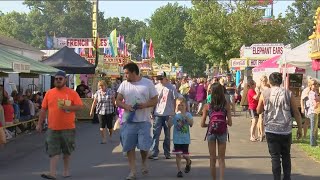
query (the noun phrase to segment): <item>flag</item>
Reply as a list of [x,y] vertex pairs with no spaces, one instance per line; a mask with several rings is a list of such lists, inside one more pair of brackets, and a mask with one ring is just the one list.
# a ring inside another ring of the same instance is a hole
[[152,39],[150,39],[149,48],[149,58],[155,58],[153,44]]
[[74,52],[78,54],[80,54],[80,48],[74,48]]
[[141,55],[142,59],[147,59],[147,46],[146,41],[142,39],[142,54]]
[[124,56],[128,56],[127,45],[128,44],[124,43]]
[[121,45],[121,36],[119,32],[119,35],[117,39],[117,47],[119,51],[120,53],[120,50],[119,50]]
[[81,48],[80,55],[81,56],[85,56],[86,52],[85,54],[85,48]]
[[119,48],[122,55],[123,53],[124,55],[124,46],[125,44],[124,37],[123,34],[120,38]]
[[47,49],[52,49],[53,47],[53,38],[48,35],[48,33],[46,33],[46,38],[45,42]]
[[117,50],[117,42],[116,29],[115,29],[110,33],[109,38],[110,49],[113,57],[116,57],[118,55]]
[[89,56],[90,58],[94,56],[93,55],[92,48],[89,48],[88,58]]

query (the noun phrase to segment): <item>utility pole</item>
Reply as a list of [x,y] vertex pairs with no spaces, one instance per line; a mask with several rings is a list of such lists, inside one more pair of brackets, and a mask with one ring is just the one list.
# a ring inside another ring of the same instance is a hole
[[97,68],[99,56],[99,50],[98,52],[99,47],[99,43],[98,28],[98,0],[91,0],[92,4],[92,28],[93,44],[94,48],[93,48],[95,52],[95,67]]

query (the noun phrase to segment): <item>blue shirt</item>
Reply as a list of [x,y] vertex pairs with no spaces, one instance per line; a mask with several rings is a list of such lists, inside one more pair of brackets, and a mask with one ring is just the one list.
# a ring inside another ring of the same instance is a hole
[[[190,130],[189,128],[190,126],[185,118],[179,113],[177,113],[173,118],[172,122],[174,127],[173,134],[173,143],[176,144],[190,144]],[[191,114],[188,112],[187,111],[186,116],[190,119],[192,119],[193,118]]]
[[15,119],[20,119],[20,108],[18,104],[17,103],[13,103],[14,112],[15,116]]

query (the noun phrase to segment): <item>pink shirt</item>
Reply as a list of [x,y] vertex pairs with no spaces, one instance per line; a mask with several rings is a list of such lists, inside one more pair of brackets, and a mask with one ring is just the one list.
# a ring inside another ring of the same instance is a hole
[[249,107],[248,108],[252,110],[256,110],[256,109],[258,105],[258,100],[256,100],[253,98],[256,94],[255,90],[253,89],[249,89],[248,92],[247,96],[248,102]]

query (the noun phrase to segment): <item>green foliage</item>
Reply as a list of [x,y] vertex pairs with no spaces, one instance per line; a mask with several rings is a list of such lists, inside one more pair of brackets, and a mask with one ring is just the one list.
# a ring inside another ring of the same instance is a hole
[[[303,151],[307,153],[309,157],[310,157],[318,162],[320,162],[320,148],[316,146],[317,147],[311,147],[310,144],[310,128],[308,131],[306,138],[299,139],[299,141],[296,137],[296,134],[297,130],[295,127],[292,131],[292,135],[293,143],[298,145]],[[318,137],[317,142],[319,144],[320,144],[320,140]],[[320,137],[320,132],[318,134]]]
[[250,45],[254,43],[280,43],[285,41],[287,32],[282,18],[274,19],[270,22],[265,22],[261,21],[262,17],[262,11],[255,6],[253,6],[253,1],[236,1],[231,4],[223,4],[216,1],[193,1],[193,7],[191,10],[192,21],[186,24],[185,28],[187,32],[185,40],[186,40],[187,46],[193,48],[197,54],[205,56],[213,63],[219,64],[222,60],[225,64],[230,58],[239,57],[239,50],[242,45]]
[[14,11],[9,13],[8,13],[5,15],[1,13],[0,14],[0,33],[7,36],[11,37],[16,38],[24,42],[27,42],[32,40],[32,35],[30,29],[30,24],[27,19],[27,14],[23,13],[19,13]]
[[[29,14],[14,12],[4,14],[0,11],[0,33],[12,37],[39,48],[45,48],[45,38],[47,33],[51,36],[56,35],[56,37],[63,37],[86,38],[92,37],[92,7],[90,1],[45,1],[41,0],[39,1],[27,0],[23,3],[28,6],[30,10]],[[113,29],[117,28],[117,30],[120,34],[125,36],[126,42],[130,44],[129,48],[133,54],[137,54],[141,53],[141,39],[146,37],[147,27],[146,23],[136,20],[132,20],[128,17],[116,18],[104,18],[104,13],[99,11],[98,18],[98,31],[100,37],[107,37]]]
[[[284,17],[280,16],[269,21],[261,21],[264,12],[257,7],[257,1],[253,0],[242,1],[236,0],[231,3],[214,0],[200,1],[192,0],[193,8],[187,8],[174,3],[170,3],[157,9],[149,19],[144,21],[133,20],[128,17],[115,18],[105,18],[104,13],[99,11],[98,18],[98,30],[100,38],[108,36],[115,27],[119,33],[124,36],[134,57],[141,54],[141,38],[147,39],[147,44],[152,37],[155,49],[156,63],[178,63],[184,66],[184,70],[193,75],[202,75],[207,63],[214,64],[226,63],[230,58],[239,57],[239,50],[243,44],[248,46],[254,43],[282,43],[287,44],[291,43],[296,46],[308,40],[308,36],[312,34],[314,23],[313,17],[317,8],[320,4],[319,0],[300,0],[295,2],[288,8]],[[30,13],[9,12],[5,14],[0,11],[0,33],[17,39],[39,48],[45,48],[44,40],[47,32],[50,36],[84,38],[92,36],[91,25],[92,9],[90,0],[74,1],[25,0],[24,4],[30,8]]]
[[[192,50],[185,47],[184,39],[186,35],[186,30],[183,28],[186,22],[190,21],[190,16],[186,7],[180,6],[176,3],[169,3],[164,6],[157,9],[151,17],[149,23],[149,35],[152,39],[154,44],[156,60],[159,64],[164,63],[178,63],[184,66],[184,69],[189,72],[193,71],[194,72],[201,73],[205,69],[201,67],[203,67],[206,61],[200,61],[198,56]],[[192,67],[193,62],[197,62],[193,65]]]
[[313,17],[315,16],[316,10],[320,5],[320,1],[318,0],[298,0],[300,1],[296,1],[289,7],[288,8],[286,12],[286,24],[289,30],[288,42],[292,43],[293,48],[294,47],[299,45],[307,41],[308,40],[308,36],[312,35],[314,23],[314,19]]

